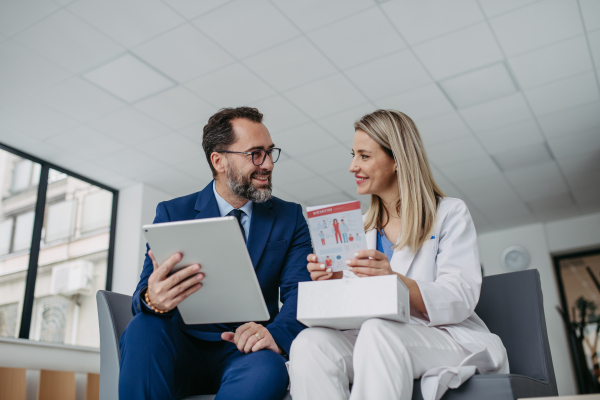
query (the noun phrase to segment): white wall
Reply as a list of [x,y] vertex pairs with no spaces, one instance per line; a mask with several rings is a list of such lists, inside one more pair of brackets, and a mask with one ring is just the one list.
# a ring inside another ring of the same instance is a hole
[[152,223],[155,215],[155,210],[158,203],[173,198],[173,196],[147,185],[140,183],[127,188],[120,190],[117,217],[115,252],[113,271],[112,291],[128,295],[132,295],[137,285],[141,272],[146,242],[141,229],[142,225]]
[[533,224],[504,230],[485,233],[478,236],[481,260],[486,275],[493,275],[507,272],[501,267],[500,255],[507,247],[513,245],[519,245],[525,247],[531,255],[531,263],[529,268],[535,268],[539,270],[544,300],[544,308],[551,352],[560,395],[575,395],[577,391],[571,357],[564,325],[555,307],[561,305],[557,282],[552,261],[551,253],[574,251],[586,248],[600,246],[600,213],[575,218],[546,223]]

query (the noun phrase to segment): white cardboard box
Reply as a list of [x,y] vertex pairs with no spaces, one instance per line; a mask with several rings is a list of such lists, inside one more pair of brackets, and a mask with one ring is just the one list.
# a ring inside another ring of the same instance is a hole
[[323,281],[299,282],[297,320],[309,327],[326,327],[340,329],[358,329],[366,319],[379,318],[407,323],[410,317],[409,298],[408,289],[397,275],[387,275],[385,276],[354,278],[347,278]]

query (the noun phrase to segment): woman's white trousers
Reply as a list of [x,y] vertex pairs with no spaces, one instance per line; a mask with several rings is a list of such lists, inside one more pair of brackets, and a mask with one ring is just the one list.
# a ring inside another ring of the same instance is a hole
[[[419,378],[424,372],[439,366],[457,366],[470,354],[445,331],[435,328],[418,325],[401,324],[396,322],[378,319],[372,319],[365,322],[356,336],[357,331],[341,331],[325,328],[308,328],[301,332],[293,342],[290,353],[289,371],[291,383],[291,395],[294,400],[316,400],[320,399],[337,400],[398,399],[407,400],[411,399],[414,379]],[[351,394],[349,388],[350,382],[353,384]]]

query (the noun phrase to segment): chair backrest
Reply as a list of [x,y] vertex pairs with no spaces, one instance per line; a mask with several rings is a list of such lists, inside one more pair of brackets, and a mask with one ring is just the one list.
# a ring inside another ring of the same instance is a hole
[[131,310],[131,296],[100,290],[96,295],[99,319],[101,364],[100,371],[100,399],[104,400],[113,399],[118,399],[118,385],[120,366],[120,353],[119,342],[122,334],[130,321],[133,317]]
[[556,388],[556,382],[547,334],[539,272],[535,269],[509,273],[485,277],[483,281],[480,299],[475,311],[493,333],[500,337],[507,351],[511,373],[530,377],[548,383]]

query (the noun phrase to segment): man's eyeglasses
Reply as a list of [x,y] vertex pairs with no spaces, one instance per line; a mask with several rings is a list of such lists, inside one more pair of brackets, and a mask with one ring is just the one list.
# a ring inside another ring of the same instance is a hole
[[261,166],[266,159],[267,155],[269,156],[272,163],[276,163],[278,160],[281,152],[281,148],[270,148],[272,149],[264,150],[261,149],[250,152],[225,151],[218,151],[218,153],[229,153],[251,155],[252,157],[252,161],[255,166]]

